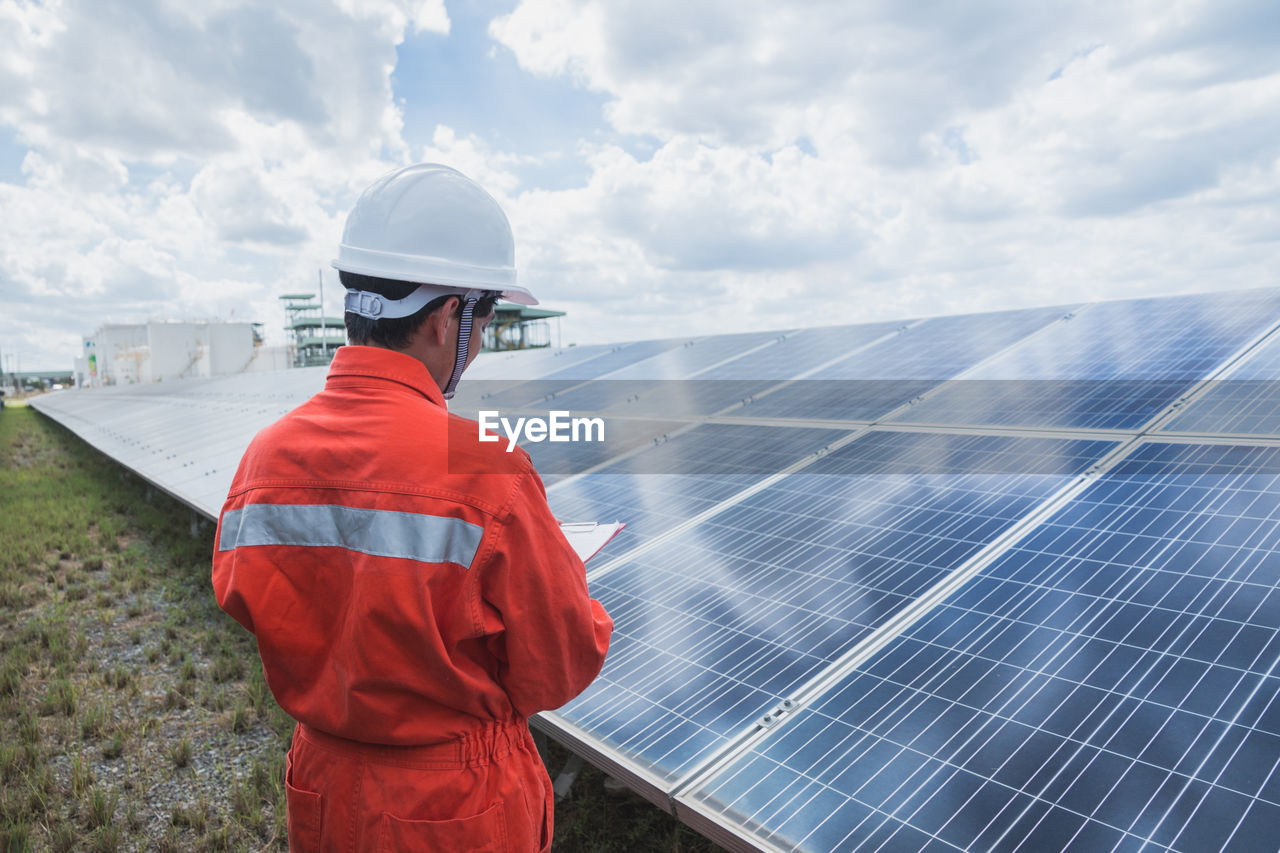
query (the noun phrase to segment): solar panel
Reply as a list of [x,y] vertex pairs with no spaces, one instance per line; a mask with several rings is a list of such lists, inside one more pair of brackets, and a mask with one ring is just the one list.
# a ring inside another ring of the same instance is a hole
[[63,392],[38,398],[33,404],[96,448],[211,518],[216,519],[243,451],[255,433],[322,388],[325,370],[313,367],[272,374],[254,374]]
[[1225,378],[1213,381],[1206,390],[1163,427],[1163,431],[1182,431],[1194,433],[1249,435],[1280,435],[1280,336],[1273,335],[1248,355],[1246,359]]
[[520,441],[519,445],[529,453],[536,469],[547,485],[566,477],[581,473],[594,466],[603,464],[618,456],[662,440],[668,434],[688,426],[681,422],[615,419],[608,422],[603,441],[561,443]]
[[686,521],[847,435],[841,430],[776,428],[737,425],[705,424],[585,476],[549,488],[549,502],[558,519],[608,522],[623,520],[627,525],[610,545],[604,558],[618,555]]
[[616,346],[597,345],[554,349],[523,350],[511,352],[481,353],[467,370],[465,381],[460,383],[450,408],[473,411],[479,408],[493,407],[484,401],[500,392],[512,389],[529,380],[562,370],[616,350]]
[[[669,351],[682,348],[694,339],[676,338],[637,342],[605,347],[593,347],[590,358],[573,358],[571,348],[559,361],[550,356],[521,363],[521,370],[515,377],[524,381],[514,382],[502,375],[503,359],[490,361],[484,372],[467,376],[467,380],[460,385],[453,410],[470,413],[480,409],[490,409],[510,412],[536,410],[553,397],[576,388],[581,384]],[[561,404],[556,404],[557,408],[567,408]]]
[[697,378],[759,381],[790,379],[832,360],[845,356],[852,350],[871,344],[882,337],[896,333],[905,324],[896,322],[847,326],[814,328],[779,335],[774,343],[748,351],[738,357],[701,372]]
[[666,538],[601,575],[591,575],[592,590],[615,619],[615,633],[603,673],[583,695],[552,715],[568,726],[589,732],[628,764],[669,785],[801,683],[819,673],[849,647],[1114,446],[1110,442],[873,431],[685,531]]
[[906,328],[901,334],[882,341],[866,349],[853,352],[800,381],[782,387],[755,399],[734,413],[746,417],[793,418],[872,421],[1068,313],[1075,305],[996,313],[934,318]]
[[1099,850],[1154,848],[1186,851],[1274,849],[1280,817],[1280,682],[1276,670],[1280,657],[1280,447],[1146,444],[987,567],[953,596],[688,797],[691,805],[725,824],[742,826],[780,848],[804,850],[868,849]]
[[609,378],[621,380],[687,380],[696,378],[700,373],[730,360],[741,357],[754,350],[776,343],[780,337],[793,334],[795,330],[716,335],[692,340],[681,346],[611,373]]
[[1270,328],[1280,311],[1280,294],[1271,290],[1094,304],[987,362],[891,419],[902,422],[937,424],[1006,425],[1134,430],[1143,427],[1197,380],[1207,377],[1242,347]]
[[[484,391],[482,404],[496,409],[527,410],[550,405],[574,411],[610,410],[629,415],[672,417],[710,414],[737,404],[754,393],[773,387],[780,378],[784,380],[898,330],[900,322],[811,329],[788,333],[725,336],[735,340],[714,342],[710,339],[673,339],[626,345],[611,353],[514,387]],[[693,385],[663,381],[666,373],[682,364],[699,365]],[[579,382],[603,377],[608,379],[579,388]],[[474,387],[468,400],[474,402]]]
[[601,377],[649,358],[685,346],[693,339],[687,338],[674,338],[668,339],[636,342],[617,346],[611,351],[573,365],[568,366],[547,374],[543,378],[554,380],[576,379],[583,380]]
[[[638,393],[646,393],[663,386],[680,384],[664,382],[660,380],[638,381],[618,381],[605,379],[585,382],[545,380],[526,384],[539,394],[541,399],[525,401],[512,394],[492,396],[485,403],[499,406],[508,401],[530,408],[537,406],[569,411],[597,413],[612,409],[626,402]],[[674,414],[659,406],[650,411],[638,411],[640,415],[667,416]]]
[[557,409],[583,413],[601,413],[622,417],[687,418],[710,415],[737,405],[763,390],[777,385],[777,380],[633,380],[602,379],[585,382],[571,381],[537,380],[525,383],[518,389],[486,395],[481,405],[491,408],[511,407],[518,410]]
[[519,408],[551,404],[576,411],[603,411],[625,416],[685,417],[710,415],[740,405],[743,401],[815,366],[895,332],[902,324],[886,323],[869,325],[722,336],[693,340],[612,372],[587,385],[556,380],[533,383],[513,394],[487,396],[488,403]]
[[504,352],[482,352],[468,368],[465,375],[468,382],[459,385],[459,393],[469,384],[482,381],[511,382],[540,377],[618,350],[618,345],[588,345],[557,348],[529,349]]

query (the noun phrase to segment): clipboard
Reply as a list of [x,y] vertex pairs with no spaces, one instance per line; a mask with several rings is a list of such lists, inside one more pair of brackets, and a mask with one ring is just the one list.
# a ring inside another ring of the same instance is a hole
[[585,563],[597,554],[626,524],[622,522],[605,523],[593,522],[562,522],[560,528],[566,539],[582,561]]

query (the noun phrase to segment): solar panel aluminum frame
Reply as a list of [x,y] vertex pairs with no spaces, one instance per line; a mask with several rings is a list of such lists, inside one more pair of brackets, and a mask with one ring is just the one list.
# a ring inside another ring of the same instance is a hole
[[688,378],[694,378],[703,373],[716,369],[737,359],[746,357],[780,342],[790,335],[801,330],[797,329],[789,329],[778,332],[774,338],[763,342],[742,352],[729,356],[692,373]]
[[1123,441],[1133,440],[1139,434],[1132,431],[1105,429],[1074,429],[1058,427],[1033,427],[1004,425],[998,426],[956,426],[944,424],[922,424],[876,422],[865,426],[867,431],[905,433],[975,435],[1068,440]]
[[[1223,438],[1236,443],[1252,443],[1257,439],[1280,438],[1280,427],[1271,432],[1231,432],[1227,431],[1213,432],[1188,429],[1171,429],[1161,425],[1155,425],[1146,434],[1156,435],[1163,439],[1187,438],[1200,440],[1208,444]],[[1207,393],[1188,400],[1180,407],[1168,413],[1168,417],[1161,420],[1161,424],[1172,424],[1191,406],[1207,397],[1211,390]]]
[[[995,434],[1005,430],[1016,430],[1023,434],[1055,435],[1070,432],[1073,437],[1121,440],[1145,433],[1169,414],[1176,405],[1175,400],[1139,427],[1130,429],[1120,428],[1047,426],[1000,424],[952,424],[935,422],[889,421],[908,408],[915,402],[886,415],[884,420],[875,422],[876,429],[884,429],[900,426],[922,431],[933,430]],[[951,384],[954,380],[950,380],[917,399],[924,400]]]
[[755,833],[749,838],[742,834],[742,830],[738,825],[722,819],[716,814],[689,808],[685,802],[677,799],[674,803],[673,814],[683,823],[732,853],[792,853],[792,848],[779,846]]
[[801,371],[791,378],[779,380],[778,385],[763,392],[762,396],[797,381],[806,379],[810,376],[835,365],[844,362],[865,351],[882,343],[895,339],[905,332],[926,322],[928,318],[916,319],[918,320],[907,321],[880,336],[853,348],[844,353],[813,365]]
[[772,346],[799,330],[795,329],[755,332],[743,332],[720,335],[706,335],[688,341],[684,346],[655,355],[629,366],[619,368],[607,375],[611,378],[618,378],[632,380],[663,379],[669,377],[656,375],[659,371],[647,371],[645,367],[653,367],[648,362],[657,363],[671,358],[687,348],[701,349],[702,344],[729,338],[747,338],[758,339],[758,343],[750,343],[739,351],[730,353],[683,375],[671,378],[692,379],[705,372],[715,369],[736,359],[748,356],[759,350]]
[[1280,436],[1262,435],[1212,434],[1185,434],[1145,433],[1134,438],[1134,448],[1151,444],[1188,445],[1240,446],[1273,447],[1280,444]]

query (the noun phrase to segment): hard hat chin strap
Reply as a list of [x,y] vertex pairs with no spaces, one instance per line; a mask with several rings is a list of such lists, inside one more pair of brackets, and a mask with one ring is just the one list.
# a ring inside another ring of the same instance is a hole
[[477,290],[469,290],[463,296],[463,305],[459,323],[454,367],[447,384],[443,391],[443,396],[447,401],[453,397],[458,383],[467,363],[473,319],[474,309],[483,291]]

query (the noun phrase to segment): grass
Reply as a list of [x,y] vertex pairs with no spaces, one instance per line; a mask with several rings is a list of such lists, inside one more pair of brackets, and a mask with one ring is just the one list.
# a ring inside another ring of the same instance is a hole
[[[146,487],[60,427],[25,407],[7,407],[0,415],[0,494],[5,495],[5,511],[0,514],[0,817],[0,850],[285,850],[283,788],[270,786],[248,812],[234,797],[238,786],[251,785],[254,767],[282,768],[292,723],[249,675],[257,668],[253,639],[217,609],[208,587],[210,537],[191,538],[188,509],[163,498],[146,501]],[[225,707],[256,707],[259,712],[236,721],[239,744],[232,743],[222,709],[213,712],[191,701],[207,672],[216,672]],[[173,823],[175,812],[191,818]]]
[[[0,410],[0,493],[6,498],[0,515],[0,851],[285,850],[283,762],[293,724],[271,698],[251,637],[216,607],[209,585],[210,530],[192,538],[187,508],[153,492],[65,430],[27,407]],[[567,799],[556,806],[556,853],[714,851],[718,847],[632,793],[606,791],[603,774],[587,766]],[[554,777],[569,755],[553,743],[549,760]]]

